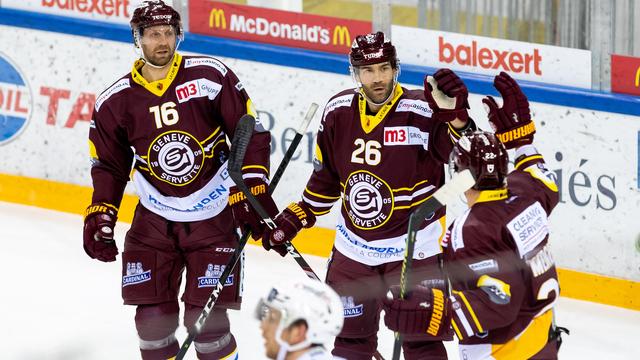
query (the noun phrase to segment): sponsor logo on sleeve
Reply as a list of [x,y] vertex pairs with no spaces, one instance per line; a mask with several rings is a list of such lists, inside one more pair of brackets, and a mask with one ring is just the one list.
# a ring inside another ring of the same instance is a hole
[[549,232],[549,228],[548,219],[545,211],[539,202],[535,202],[519,214],[506,225],[512,235],[518,248],[520,256],[523,257],[532,250],[545,239]]
[[396,112],[412,112],[425,117],[431,118],[433,112],[430,108],[427,102],[419,100],[411,99],[403,99],[399,101],[399,102],[396,108]]
[[354,96],[353,94],[346,94],[348,95],[343,95],[336,98],[330,101],[325,107],[323,121],[329,113],[337,108],[342,107],[350,107],[352,103]]
[[117,93],[130,87],[129,79],[121,79],[106,90],[97,98],[95,106],[96,111],[99,111],[102,104],[112,96]]
[[122,280],[122,288],[130,285],[134,285],[149,281],[151,280],[151,270],[144,270],[142,262],[127,262],[127,266],[126,273]]
[[407,126],[399,126],[395,127],[384,127],[384,145],[387,146],[410,145],[417,145],[422,146],[426,150],[428,149],[429,133],[421,131],[421,130],[415,127]]
[[468,266],[471,270],[478,274],[485,274],[499,271],[499,267],[497,261],[494,259],[487,259],[489,260],[485,260],[470,264]]
[[16,138],[26,127],[31,116],[33,107],[32,102],[33,98],[25,77],[18,68],[9,58],[0,53],[0,145]]
[[190,58],[185,60],[185,68],[189,68],[197,66],[206,66],[214,68],[218,71],[224,76],[226,75],[228,70],[223,63],[213,58]]
[[201,78],[178,85],[175,90],[179,103],[183,103],[193,98],[208,97],[209,101],[215,99],[220,92],[222,87],[222,85],[205,78]]

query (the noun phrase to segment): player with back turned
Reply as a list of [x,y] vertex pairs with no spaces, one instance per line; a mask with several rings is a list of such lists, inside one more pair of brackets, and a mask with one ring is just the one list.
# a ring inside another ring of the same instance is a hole
[[[129,73],[118,80],[97,98],[89,133],[93,187],[92,204],[87,208],[84,226],[84,249],[90,257],[106,262],[115,261],[118,251],[113,236],[119,206],[133,166],[132,179],[140,200],[130,229],[126,235],[122,257],[122,295],[125,304],[136,305],[135,321],[142,359],[169,359],[177,354],[179,347],[175,334],[180,319],[178,296],[184,270],[186,283],[182,300],[185,304],[184,323],[190,331],[238,243],[236,227],[249,226],[254,234],[261,234],[263,225],[231,182],[227,173],[228,138],[232,138],[238,121],[245,114],[255,114],[250,98],[233,71],[215,58],[199,56],[183,56],[175,51],[183,37],[180,15],[161,1],[145,1],[133,13],[131,25],[135,46],[140,56]],[[242,297],[242,266],[240,262],[224,284],[225,288],[201,331],[194,342],[199,359],[237,358],[236,340],[231,333],[226,309],[239,309]],[[270,134],[257,124],[244,161],[243,178],[271,214],[278,213],[275,205],[266,192],[269,166]]]
[[[471,170],[476,180],[475,185],[464,193],[470,208],[456,219],[450,227],[446,237],[444,263],[451,285],[451,294],[443,294],[441,290],[417,285],[406,300],[398,300],[398,287],[392,289],[393,298],[385,301],[385,323],[393,330],[408,334],[426,333],[434,336],[451,325],[459,341],[460,359],[556,359],[561,339],[560,332],[567,330],[555,326],[553,319],[554,304],[559,295],[559,283],[549,243],[549,216],[559,200],[558,189],[551,172],[546,169],[543,158],[532,144],[535,128],[529,110],[529,103],[516,82],[503,72],[495,78],[494,84],[502,96],[504,104],[500,108],[492,97],[486,97],[483,101],[489,110],[489,120],[497,134],[480,131],[464,133],[451,154],[451,163],[456,171]],[[506,149],[515,149],[515,169],[508,174],[508,155]]]
[[[389,285],[398,282],[405,247],[407,223],[410,213],[444,183],[444,166],[461,130],[474,126],[467,114],[467,89],[458,77],[449,70],[440,70],[425,82],[425,90],[409,90],[400,86],[397,81],[400,70],[395,47],[379,32],[356,37],[350,52],[351,69],[357,88],[343,91],[332,97],[326,105],[318,134],[313,171],[299,202],[289,205],[275,220],[277,228],[264,234],[263,246],[285,255],[284,242],[293,239],[300,230],[314,225],[316,216],[327,214],[336,201],[341,200],[342,207],[336,228],[336,236],[326,281],[341,297],[344,307],[345,324],[334,344],[333,355],[349,359],[371,359],[377,348],[377,333],[382,300]],[[440,241],[446,231],[443,209],[425,221],[417,239],[415,269],[427,284],[444,288],[444,280],[437,263],[437,255],[441,253]],[[407,337],[404,347],[406,359],[447,358],[441,340],[451,337],[446,334],[437,339],[420,336]]]

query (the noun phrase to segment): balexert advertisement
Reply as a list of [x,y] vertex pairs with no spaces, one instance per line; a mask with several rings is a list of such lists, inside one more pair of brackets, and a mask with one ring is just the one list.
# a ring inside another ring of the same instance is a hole
[[505,71],[517,79],[591,89],[591,51],[486,37],[393,25],[392,30],[393,39],[397,41],[397,46],[401,62],[439,68],[443,67],[465,72],[490,75]]
[[[128,24],[135,9],[143,0],[1,0],[0,5],[3,7],[51,14],[72,17],[103,21],[117,23]],[[173,0],[164,0],[168,5],[173,5]]]

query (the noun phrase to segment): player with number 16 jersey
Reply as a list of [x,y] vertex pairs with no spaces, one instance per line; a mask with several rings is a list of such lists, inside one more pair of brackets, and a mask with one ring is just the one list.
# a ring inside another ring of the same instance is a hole
[[[229,205],[229,198],[238,192],[227,174],[228,138],[232,138],[239,118],[248,113],[255,115],[249,96],[234,73],[219,60],[209,57],[180,55],[176,50],[183,35],[179,13],[161,1],[146,1],[135,10],[131,22],[134,43],[141,57],[133,66],[130,73],[119,79],[97,98],[89,135],[92,162],[93,196],[85,217],[84,247],[88,255],[102,261],[115,261],[118,250],[113,238],[113,230],[125,187],[131,175],[140,201],[136,209],[132,225],[126,236],[122,258],[122,294],[125,304],[136,305],[135,321],[142,359],[167,359],[176,355],[179,348],[175,334],[179,321],[178,297],[183,272],[186,268],[186,284],[182,299],[185,303],[184,323],[190,331],[238,244],[235,228],[249,226],[254,233],[261,233],[262,229],[253,210],[241,201]],[[194,343],[199,359],[234,358],[237,353],[235,339],[230,330],[226,308],[239,309],[242,296],[242,259],[224,283],[225,287]],[[270,134],[257,124],[244,161],[243,174],[249,186],[266,189],[269,168]],[[275,205],[265,191],[257,195],[265,207],[275,214]]]

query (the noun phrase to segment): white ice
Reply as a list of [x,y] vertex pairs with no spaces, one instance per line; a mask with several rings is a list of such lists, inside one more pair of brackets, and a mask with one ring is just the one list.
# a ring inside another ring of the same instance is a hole
[[[120,294],[120,262],[102,263],[87,257],[82,248],[82,220],[80,216],[14,204],[0,202],[0,267],[3,279],[0,309],[0,348],[4,359],[28,360],[33,359],[139,359],[137,336],[133,321],[134,307],[122,305]],[[561,298],[557,309],[557,324],[570,328],[572,334],[566,337],[559,356],[563,359],[639,359],[640,355],[636,342],[640,333],[640,312],[576,300]],[[263,359],[263,342],[256,322],[252,317],[253,309],[258,297],[266,293],[273,283],[296,280],[305,276],[295,262],[289,258],[283,259],[256,246],[247,246],[243,310],[231,312],[232,330],[238,340],[241,359]],[[388,360],[391,356],[393,341],[392,332],[381,330],[379,340],[379,350]],[[325,271],[325,259],[312,256],[304,256],[322,278]],[[120,249],[128,224],[119,223],[115,231]],[[446,345],[451,359],[458,359],[455,342]],[[181,342],[184,338],[185,331],[181,328],[177,334]],[[195,352],[191,349],[187,358],[195,360]]]

